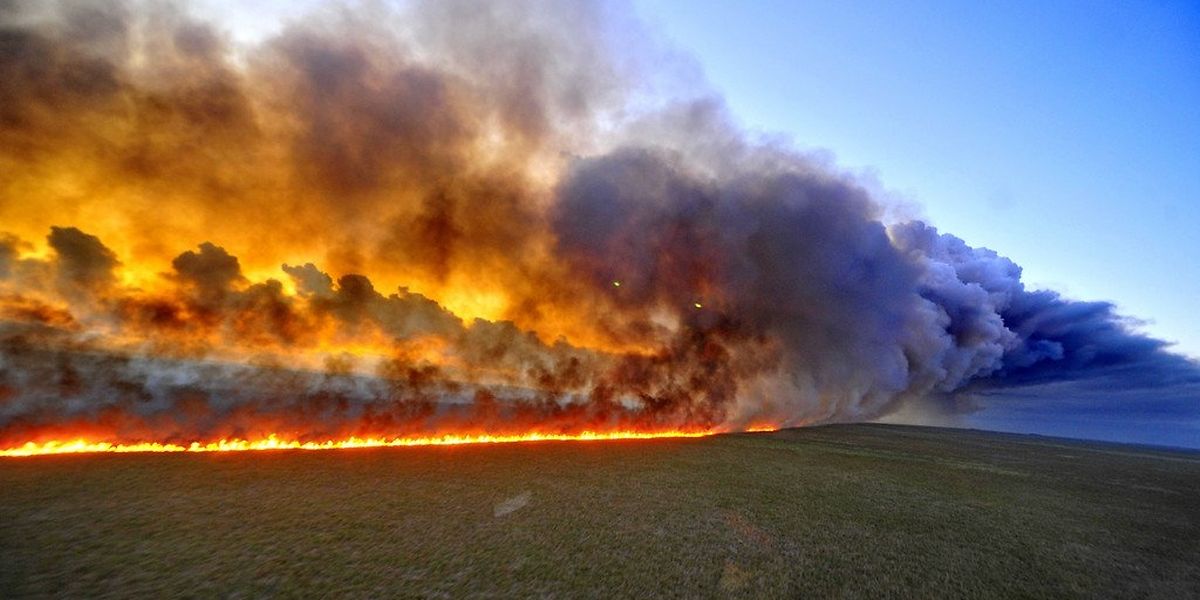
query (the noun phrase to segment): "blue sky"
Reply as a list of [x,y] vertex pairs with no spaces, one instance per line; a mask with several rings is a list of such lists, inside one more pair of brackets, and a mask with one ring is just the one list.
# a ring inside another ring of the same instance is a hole
[[1114,301],[1125,314],[1150,321],[1143,326],[1151,335],[1179,343],[1175,350],[1200,358],[1200,320],[1193,314],[1200,297],[1200,29],[1200,4],[1161,2],[739,2],[635,0],[635,11],[678,49],[692,55],[743,125],[758,131],[789,134],[800,147],[829,149],[843,168],[872,171],[886,188],[919,205],[922,216],[943,230],[1006,255],[1024,267],[1027,283],[1059,290],[1072,298]]

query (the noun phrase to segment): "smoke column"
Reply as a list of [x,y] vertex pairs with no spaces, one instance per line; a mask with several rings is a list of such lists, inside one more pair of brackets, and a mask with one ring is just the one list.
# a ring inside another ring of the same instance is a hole
[[1200,370],[1102,302],[1082,302],[1023,286],[1017,264],[918,221],[894,222],[868,184],[779,143],[762,143],[740,132],[712,93],[661,89],[673,79],[654,70],[656,49],[608,4],[546,2],[419,2],[402,6],[330,4],[253,47],[237,46],[218,26],[196,19],[182,3],[0,2],[0,265],[0,448],[57,439],[174,443],[281,436],[302,441],[362,436],[732,430],[876,418],[913,402],[958,408],[974,397],[1012,390],[1157,390],[1183,397],[1200,397]]

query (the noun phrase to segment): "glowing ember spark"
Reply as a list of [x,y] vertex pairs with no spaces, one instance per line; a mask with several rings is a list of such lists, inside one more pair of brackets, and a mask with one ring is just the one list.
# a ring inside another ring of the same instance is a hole
[[[357,437],[319,442],[305,442],[281,439],[274,434],[259,440],[224,439],[213,442],[193,442],[187,445],[151,442],[123,444],[119,443],[89,441],[82,439],[65,441],[29,442],[21,446],[0,450],[0,457],[21,457],[43,455],[88,453],[183,452],[217,452],[271,450],[323,450],[361,448],[509,443],[549,441],[597,441],[703,437],[722,433],[718,431],[692,431],[671,430],[652,432],[633,431],[585,432],[574,434],[534,433],[510,435],[469,434],[465,435],[449,434],[438,436],[405,438]],[[775,427],[754,427],[751,431],[770,431]]]

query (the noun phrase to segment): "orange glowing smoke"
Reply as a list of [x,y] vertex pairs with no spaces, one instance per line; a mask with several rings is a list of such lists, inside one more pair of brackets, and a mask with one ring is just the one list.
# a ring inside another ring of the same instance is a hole
[[[346,439],[317,442],[282,439],[275,435],[259,440],[224,439],[208,443],[194,442],[187,445],[154,443],[115,444],[108,442],[93,442],[82,439],[66,441],[30,442],[18,447],[0,450],[0,457],[21,457],[45,455],[91,453],[192,452],[218,452],[280,450],[324,450],[385,447],[429,446],[557,441],[600,441],[706,437],[722,432],[712,431],[667,430],[663,431],[637,431],[583,432],[575,434],[560,434],[535,432],[513,435],[465,434],[447,434],[438,436],[397,438],[375,437],[351,437]],[[746,430],[754,432],[772,431],[777,428],[770,426],[755,426]]]
[[[149,10],[68,2],[24,3],[0,16],[12,44],[0,61],[0,264],[0,456],[89,452],[309,449],[556,440],[635,439],[707,435],[761,422],[788,424],[882,411],[908,356],[909,306],[921,306],[912,265],[889,246],[873,204],[854,180],[813,167],[802,156],[716,141],[739,138],[707,95],[659,109],[642,97],[654,87],[627,58],[634,36],[608,37],[600,4],[477,7],[438,0],[361,13],[334,5],[294,21],[257,44],[241,45],[176,2]],[[824,256],[868,260],[861,269]]]

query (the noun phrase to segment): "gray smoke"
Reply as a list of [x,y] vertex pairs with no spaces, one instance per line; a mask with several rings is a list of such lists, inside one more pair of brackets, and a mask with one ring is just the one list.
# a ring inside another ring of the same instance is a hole
[[[197,21],[177,4],[10,3],[0,10],[0,164],[12,176],[0,183],[0,218],[16,235],[0,235],[0,446],[85,432],[104,439],[176,441],[283,434],[306,440],[348,435],[636,428],[734,429],[757,423],[788,425],[876,418],[915,400],[962,408],[968,398],[1018,391],[1045,398],[1094,390],[1149,390],[1194,401],[1200,388],[1200,367],[1144,334],[1106,302],[1083,302],[1024,287],[1018,265],[920,222],[885,223],[886,208],[868,184],[780,143],[760,143],[736,128],[715,95],[645,103],[646,88],[611,35],[612,8],[602,4],[429,2],[391,11],[372,4],[301,20],[255,48],[235,52],[215,26]],[[491,319],[465,318],[444,307],[445,295],[463,289],[502,290],[506,307]],[[164,267],[145,289],[121,277],[142,260]],[[48,229],[45,254],[27,242]],[[248,276],[265,265],[286,276]],[[84,191],[59,195],[57,180]]]

